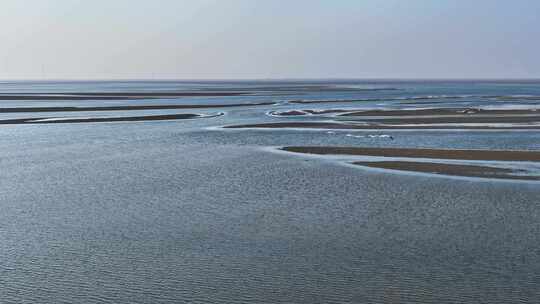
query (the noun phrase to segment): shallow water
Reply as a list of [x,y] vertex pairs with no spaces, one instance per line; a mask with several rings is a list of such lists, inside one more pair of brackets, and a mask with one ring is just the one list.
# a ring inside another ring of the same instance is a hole
[[[170,82],[0,83],[0,93],[167,91],[238,91],[255,93],[247,96],[105,101],[0,101],[1,107],[54,106],[93,106],[150,104],[223,104],[274,101],[276,105],[232,108],[102,112],[2,113],[0,119],[39,117],[141,116],[184,113],[205,114],[224,112],[225,116],[187,120],[26,125],[0,125],[0,303],[445,303],[540,303],[540,183],[472,178],[455,178],[425,174],[407,174],[349,166],[335,159],[271,151],[273,147],[296,145],[525,150],[540,150],[539,131],[499,130],[379,130],[300,130],[220,129],[224,125],[325,120],[329,117],[271,117],[268,112],[294,109],[397,108],[465,106],[500,107],[538,106],[540,101],[530,100],[529,96],[540,96],[540,82],[351,82],[333,83],[238,82],[186,83]],[[300,100],[372,99],[368,101],[335,103],[293,104],[288,101]],[[421,96],[460,96],[460,98],[431,98],[416,100],[417,105],[404,105],[400,99]]]

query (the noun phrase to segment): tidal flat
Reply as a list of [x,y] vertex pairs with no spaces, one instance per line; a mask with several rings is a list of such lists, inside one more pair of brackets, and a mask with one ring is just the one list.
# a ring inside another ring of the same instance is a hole
[[446,303],[540,303],[540,181],[539,82],[441,81],[268,81],[205,82],[156,81],[112,82],[0,82],[0,256],[0,303]]

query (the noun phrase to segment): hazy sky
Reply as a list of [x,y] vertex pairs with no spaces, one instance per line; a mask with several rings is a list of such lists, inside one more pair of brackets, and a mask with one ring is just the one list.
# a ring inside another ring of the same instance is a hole
[[0,79],[27,78],[213,78],[465,78],[517,78],[540,77],[540,1],[532,0],[243,0],[0,0]]

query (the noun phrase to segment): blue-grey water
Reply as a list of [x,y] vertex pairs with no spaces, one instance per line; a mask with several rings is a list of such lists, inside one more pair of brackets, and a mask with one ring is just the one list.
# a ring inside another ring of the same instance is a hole
[[[0,100],[0,108],[180,104],[248,104],[271,101],[275,105],[201,109],[83,112],[0,113],[0,121],[18,118],[109,117],[182,113],[212,114],[223,112],[224,116],[186,120],[48,124],[0,124],[0,303],[540,303],[540,182],[451,177],[364,169],[330,159],[274,152],[275,146],[304,145],[525,150],[540,150],[540,133],[535,130],[390,130],[338,131],[287,129],[220,129],[224,126],[265,122],[325,120],[329,117],[271,117],[267,112],[296,109],[332,109],[455,107],[540,108],[540,81],[468,81],[408,82],[386,81],[296,82],[139,82],[0,82],[0,94],[87,92],[231,91],[251,93],[242,96],[120,100]],[[293,100],[350,100],[358,101],[337,103],[293,104]],[[385,137],[354,137],[345,135],[392,135],[393,141]]]

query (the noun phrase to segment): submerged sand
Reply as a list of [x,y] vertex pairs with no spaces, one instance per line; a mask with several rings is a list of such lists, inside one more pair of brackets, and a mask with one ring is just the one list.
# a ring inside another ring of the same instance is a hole
[[519,173],[524,171],[513,170],[506,168],[500,168],[494,167],[473,165],[451,164],[401,161],[393,161],[365,162],[359,161],[352,164],[374,168],[387,169],[405,171],[426,173],[458,176],[492,178],[507,179],[530,180],[540,180],[540,176],[520,175],[514,175],[514,173]]

